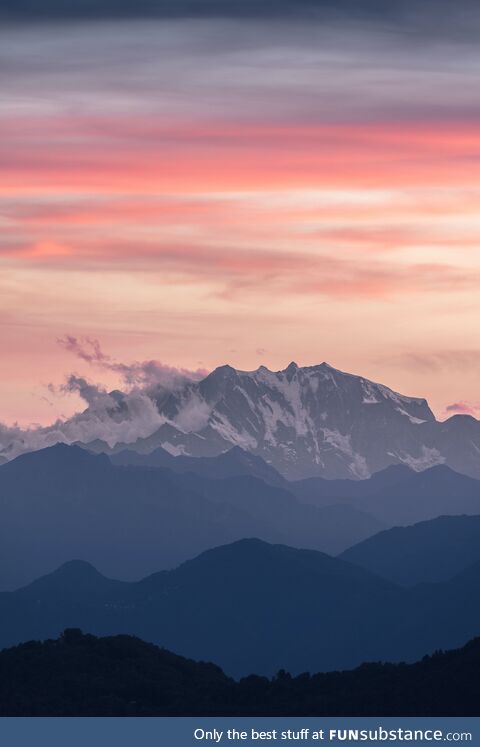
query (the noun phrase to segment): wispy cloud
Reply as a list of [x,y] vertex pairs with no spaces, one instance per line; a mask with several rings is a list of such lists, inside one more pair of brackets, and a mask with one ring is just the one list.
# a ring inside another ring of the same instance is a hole
[[[55,398],[76,394],[87,407],[71,417],[58,419],[52,425],[23,428],[17,425],[10,426],[0,423],[0,454],[10,459],[25,451],[41,449],[59,442],[71,444],[79,441],[86,444],[99,438],[112,446],[119,442],[130,443],[150,435],[167,421],[158,411],[155,398],[183,387],[190,381],[199,380],[208,373],[203,370],[189,371],[185,369],[166,365],[154,360],[129,364],[119,362],[103,352],[99,340],[88,337],[78,338],[69,334],[57,340],[60,346],[77,357],[81,361],[104,371],[114,372],[120,376],[125,386],[124,390],[109,391],[103,386],[77,374],[69,374],[61,385],[48,384],[48,391]],[[198,417],[194,403],[187,416],[191,419]]]
[[[314,363],[325,358],[354,371],[381,355],[393,358],[388,371],[384,362],[371,373],[393,374],[395,386],[433,396],[438,410],[447,402],[476,401],[474,376],[453,394],[450,377],[431,373],[473,371],[477,365],[469,350],[455,360],[447,352],[475,345],[480,269],[480,207],[478,10],[474,3],[326,1],[337,17],[314,24],[303,2],[241,2],[243,17],[226,18],[240,2],[210,4],[209,20],[185,18],[183,0],[165,2],[179,16],[176,20],[121,22],[117,14],[123,1],[90,3],[106,11],[103,22],[3,24],[0,35],[3,76],[0,97],[0,162],[0,298],[2,369],[1,409],[12,419],[49,419],[51,407],[34,411],[29,394],[39,377],[48,382],[70,366],[69,355],[77,354],[78,379],[67,384],[79,395],[97,396],[88,389],[88,365],[112,384],[119,378],[130,392],[188,376],[200,359],[209,369],[228,360],[241,369],[258,365],[258,348],[268,347],[269,363],[280,366],[292,358]],[[81,4],[46,0],[44,13],[72,10]],[[67,328],[77,342],[48,347]],[[90,343],[98,338],[111,345],[116,357]],[[32,10],[33,0],[10,0],[17,5]],[[179,361],[185,370],[172,370],[162,361]],[[90,342],[81,340],[82,330],[90,330]],[[288,5],[298,22],[283,13]],[[395,359],[400,349],[415,352]]]
[[56,19],[64,21],[82,18],[102,20],[154,18],[171,19],[200,19],[225,18],[275,22],[281,19],[302,21],[311,23],[335,20],[346,24],[358,21],[364,24],[383,25],[392,31],[420,35],[424,38],[443,36],[471,38],[478,24],[475,3],[468,0],[457,0],[454,7],[448,0],[436,0],[426,3],[420,3],[416,0],[391,0],[387,3],[373,3],[368,0],[261,0],[188,0],[157,0],[153,3],[149,0],[97,0],[91,3],[66,3],[62,0],[44,0],[41,5],[31,0],[3,0],[0,12],[0,17],[17,22],[30,22]]
[[[182,368],[173,367],[156,360],[128,363],[119,362],[103,352],[99,340],[88,337],[77,338],[71,335],[66,335],[58,340],[58,344],[81,360],[93,365],[101,369],[119,374],[125,384],[130,387],[140,387],[144,389],[149,389],[160,386],[169,389],[183,385],[186,381],[196,381],[205,377],[209,372],[203,368],[192,371]],[[81,397],[90,404],[91,400],[91,394],[96,392],[95,387],[92,391],[86,380],[75,377],[69,377],[68,384],[70,391],[77,390]]]
[[480,365],[480,350],[474,349],[445,350],[422,353],[416,352],[407,352],[392,356],[383,359],[384,362],[396,367],[404,367],[410,369],[424,371],[439,372],[444,370],[452,372],[468,369],[472,369],[477,370]]

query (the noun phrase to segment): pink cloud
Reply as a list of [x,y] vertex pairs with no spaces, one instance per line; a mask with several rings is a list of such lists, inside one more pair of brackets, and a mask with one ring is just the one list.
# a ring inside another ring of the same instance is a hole
[[[119,362],[103,352],[99,340],[88,337],[77,338],[71,334],[57,340],[58,344],[81,360],[104,370],[119,374],[127,386],[134,387],[139,386],[146,389],[159,386],[171,388],[190,380],[199,380],[205,377],[209,372],[204,369],[198,369],[193,371],[168,365],[156,360],[128,363]],[[76,377],[71,377],[75,384],[84,380]],[[82,393],[82,398],[87,399]]]
[[460,401],[447,405],[445,409],[446,414],[450,415],[452,414],[466,414],[474,416],[480,411],[480,403],[475,403],[463,401]]
[[244,123],[196,121],[194,125],[181,121],[165,123],[161,118],[138,114],[131,116],[11,118],[2,122],[5,146],[0,145],[4,191],[24,190],[27,181],[30,189],[41,185],[46,192],[63,187],[86,188],[116,193],[127,190],[153,192],[175,188],[211,190],[274,187],[280,183],[285,187],[329,185],[379,186],[394,183],[399,186],[410,184],[435,186],[441,177],[444,186],[478,184],[478,163],[470,155],[478,144],[478,130],[468,122],[437,123],[433,129],[431,122],[409,121],[400,126],[396,123],[278,124],[268,122]]

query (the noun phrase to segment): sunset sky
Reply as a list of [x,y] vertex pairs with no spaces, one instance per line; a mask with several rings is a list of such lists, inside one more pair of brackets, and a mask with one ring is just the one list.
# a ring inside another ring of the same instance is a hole
[[380,381],[406,394],[427,397],[439,418],[461,411],[480,414],[479,368],[480,362],[480,51],[471,16],[449,19],[364,15],[325,16],[184,14],[177,17],[89,17],[40,19],[26,14],[3,25],[0,35],[0,421],[45,424],[80,407],[79,398],[57,394],[65,376],[73,371],[110,386],[119,385],[118,375],[72,355],[72,347],[58,342],[67,335],[95,340],[112,360],[128,363],[153,359],[170,366],[208,370],[227,362],[240,369],[283,368],[292,360],[304,366],[323,362]]

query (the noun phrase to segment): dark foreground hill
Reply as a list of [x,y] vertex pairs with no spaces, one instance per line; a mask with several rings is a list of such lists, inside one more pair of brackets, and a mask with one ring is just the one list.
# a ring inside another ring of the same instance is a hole
[[372,663],[362,665],[355,670],[311,675],[306,673],[294,678],[283,670],[271,679],[252,675],[237,682],[229,678],[214,664],[193,662],[130,636],[98,638],[73,629],[64,632],[59,639],[28,643],[0,652],[0,716],[187,716],[210,715],[376,716],[480,716],[480,638],[474,639],[461,649],[436,653],[412,665]]

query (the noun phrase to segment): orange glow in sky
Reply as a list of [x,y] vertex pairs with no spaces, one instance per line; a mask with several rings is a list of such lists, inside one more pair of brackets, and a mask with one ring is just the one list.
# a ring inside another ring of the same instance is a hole
[[[360,43],[355,47],[339,33],[321,48],[308,33],[306,43],[285,40],[282,29],[270,32],[268,60],[260,42],[253,48],[245,44],[246,29],[231,29],[232,47],[214,53],[194,45],[200,34],[194,22],[152,32],[124,28],[112,36],[68,30],[53,39],[44,29],[17,31],[16,46],[10,46],[12,78],[0,116],[0,338],[0,421],[49,422],[78,408],[78,399],[53,397],[46,385],[59,383],[73,369],[94,379],[101,376],[85,362],[73,358],[56,340],[66,334],[96,338],[119,361],[154,359],[191,369],[212,368],[227,362],[239,368],[282,368],[293,359],[304,366],[327,361],[336,367],[373,378],[407,394],[427,397],[439,417],[452,402],[478,403],[480,288],[480,113],[472,111],[472,70],[480,61],[480,52],[462,70],[445,64],[431,74],[438,52]],[[71,33],[70,66],[60,65]],[[114,373],[100,374],[107,386],[119,385]],[[103,45],[112,64],[97,62]]]

